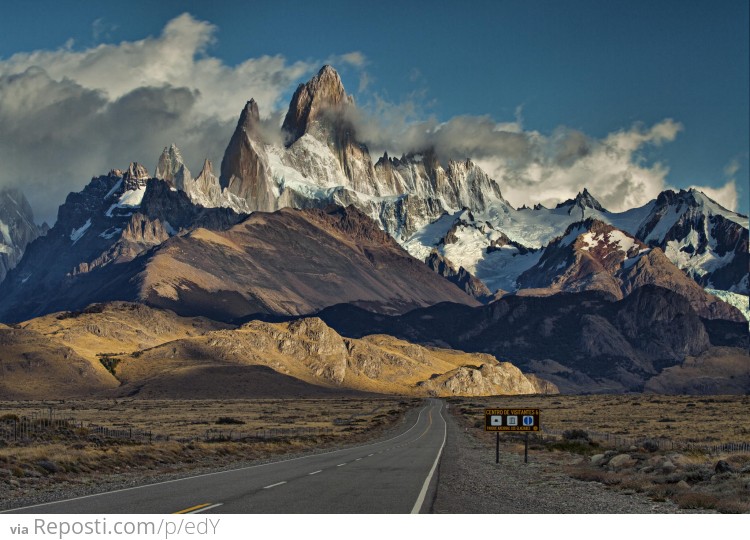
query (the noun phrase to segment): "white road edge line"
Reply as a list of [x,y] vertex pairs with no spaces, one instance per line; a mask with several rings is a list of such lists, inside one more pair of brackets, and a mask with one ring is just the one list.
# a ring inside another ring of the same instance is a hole
[[194,511],[188,513],[188,514],[192,514],[201,513],[214,508],[221,506],[223,503],[217,503],[207,507],[201,508]]
[[277,483],[263,487],[263,489],[268,489],[288,483],[286,481],[282,481]]
[[[443,419],[444,425],[444,437],[440,449],[424,483],[417,499],[411,511],[412,514],[419,514],[432,478],[441,456],[447,437],[447,423],[441,413],[439,418]],[[442,410],[442,403],[441,408]]]
[[330,454],[334,454],[365,447],[379,445],[396,439],[405,435],[414,429],[419,423],[422,414],[430,405],[423,408],[419,413],[416,421],[413,426],[406,431],[387,440],[368,443],[358,446],[325,452],[318,453],[285,460],[274,461],[266,463],[222,471],[201,474],[187,477],[120,489],[55,501],[9,509],[0,511],[0,514],[9,513],[32,508],[57,504],[112,494],[127,491],[152,487],[154,486],[178,482],[209,476],[217,475],[263,467],[315,457]]
[[310,473],[307,474],[309,475],[314,475],[322,472],[322,470],[316,470],[318,471],[314,471]]
[[360,457],[361,458],[356,458],[355,461],[359,461],[363,459]]
[[337,467],[345,466],[347,463],[340,463],[342,464],[338,464]]
[[371,457],[374,456],[374,453],[372,453],[367,456],[367,457]]

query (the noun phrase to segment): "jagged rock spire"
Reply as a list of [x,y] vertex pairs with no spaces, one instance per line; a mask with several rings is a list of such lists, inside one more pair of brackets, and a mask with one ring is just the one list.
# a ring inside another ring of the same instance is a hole
[[165,147],[159,158],[156,168],[154,177],[166,181],[169,185],[185,192],[186,181],[191,177],[190,172],[187,168],[180,152],[175,144],[171,144],[169,147]]
[[127,170],[123,176],[123,181],[125,190],[134,190],[140,187],[145,187],[147,181],[149,177],[149,174],[146,167],[136,162],[131,162]]
[[327,109],[336,109],[353,103],[353,99],[347,95],[339,75],[334,68],[329,65],[323,65],[318,74],[305,84],[300,84],[294,94],[282,126],[283,131],[287,134],[289,144],[293,143],[308,131],[314,121],[320,117],[321,113]]

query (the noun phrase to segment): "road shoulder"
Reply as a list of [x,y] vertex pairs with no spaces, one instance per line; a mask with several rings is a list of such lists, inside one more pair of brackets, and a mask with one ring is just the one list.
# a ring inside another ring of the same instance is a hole
[[552,456],[545,453],[531,453],[528,464],[523,463],[523,456],[513,444],[501,444],[500,464],[495,464],[494,445],[488,440],[483,442],[482,437],[494,440],[494,434],[480,432],[478,437],[458,425],[449,410],[445,412],[449,434],[438,471],[438,485],[432,505],[432,513],[680,513],[685,512],[670,502],[655,502],[640,494],[616,491],[594,482],[586,482],[570,478],[562,468],[576,458],[572,456]]

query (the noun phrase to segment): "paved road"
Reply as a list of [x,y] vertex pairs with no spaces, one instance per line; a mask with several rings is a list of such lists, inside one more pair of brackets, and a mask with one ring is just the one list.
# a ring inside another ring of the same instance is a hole
[[214,473],[12,510],[16,513],[81,513],[197,513],[414,513],[429,510],[436,483],[435,471],[446,440],[447,428],[443,414],[444,404],[438,400],[430,400],[425,407],[408,415],[406,427],[397,436],[361,446],[227,471]]

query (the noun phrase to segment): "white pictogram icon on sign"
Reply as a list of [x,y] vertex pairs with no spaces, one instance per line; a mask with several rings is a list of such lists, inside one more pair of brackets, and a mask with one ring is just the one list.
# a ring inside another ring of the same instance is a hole
[[506,421],[508,426],[517,426],[518,424],[518,417],[516,416],[507,416],[507,420]]
[[523,416],[523,425],[526,426],[533,426],[534,424],[534,420],[533,416]]
[[494,415],[490,417],[490,425],[493,426],[502,426],[502,416],[494,416]]

